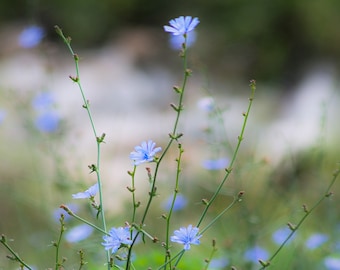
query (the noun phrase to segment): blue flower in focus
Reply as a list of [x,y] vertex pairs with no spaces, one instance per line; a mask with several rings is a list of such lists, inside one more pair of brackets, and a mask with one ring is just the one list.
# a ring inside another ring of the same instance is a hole
[[325,234],[317,233],[312,235],[307,239],[307,240],[305,244],[307,248],[313,250],[317,248],[326,242],[329,238],[329,236]]
[[[187,201],[186,197],[181,194],[178,194],[176,197],[175,203],[174,204],[173,211],[178,211],[186,207],[187,203]],[[173,196],[169,196],[167,200],[163,203],[163,208],[167,211],[169,211],[170,210],[173,198]]]
[[80,192],[75,194],[72,194],[72,197],[75,199],[77,199],[92,198],[97,194],[99,187],[97,182],[96,184],[95,184],[85,191],[84,192]]
[[37,129],[43,132],[51,133],[56,131],[57,130],[59,125],[60,119],[59,115],[56,113],[51,111],[47,111],[39,115],[38,116],[35,121],[35,126],[36,124]]
[[212,159],[204,160],[202,163],[203,168],[207,169],[208,170],[218,170],[227,168],[228,164],[229,164],[229,160],[226,158],[220,158],[218,159]]
[[200,245],[200,239],[202,235],[198,235],[199,230],[200,229],[196,227],[192,227],[192,225],[189,225],[187,228],[183,227],[182,227],[178,230],[176,230],[175,229],[173,237],[172,235],[170,239],[172,242],[176,242],[184,245],[184,250],[189,250],[190,248],[190,244]]
[[93,232],[93,228],[90,226],[86,224],[81,224],[67,231],[65,235],[65,239],[70,243],[75,243],[84,240],[89,237],[92,233]]
[[255,263],[256,263],[260,260],[259,259],[263,260],[267,260],[269,257],[269,255],[267,251],[261,247],[259,246],[254,246],[246,251],[244,255],[245,260]]
[[[291,230],[289,227],[282,227],[284,228],[279,229],[273,233],[272,238],[273,240],[276,244],[281,245],[286,239],[292,231]],[[287,243],[290,243],[296,236],[296,232],[289,240]]]
[[164,26],[164,29],[165,31],[170,33],[175,36],[181,35],[185,35],[189,32],[195,29],[195,27],[199,24],[199,20],[197,17],[193,18],[193,20],[191,16],[185,16],[187,17],[181,16],[180,17],[173,19],[169,21],[170,26]]
[[109,231],[109,235],[107,235],[103,236],[104,243],[101,244],[105,247],[105,250],[109,250],[112,249],[111,253],[113,254],[117,252],[117,250],[121,247],[122,243],[124,245],[129,245],[133,242],[130,238],[130,231],[128,227],[121,227],[117,228],[113,228]]
[[35,25],[33,25],[26,28],[20,33],[18,41],[20,46],[24,48],[32,48],[38,45],[41,41],[45,35],[43,28]]
[[162,148],[160,147],[155,148],[155,146],[156,144],[151,140],[146,141],[148,142],[144,141],[141,144],[141,146],[136,146],[135,148],[135,152],[131,152],[130,155],[130,159],[134,161],[134,165],[136,165],[136,166],[146,162],[150,162],[154,161],[154,157],[156,153],[162,150]]
[[179,50],[181,49],[184,42],[186,41],[186,46],[188,48],[192,46],[195,43],[196,39],[196,32],[194,31],[187,33],[187,37],[185,41],[185,39],[183,35],[171,35],[169,40],[170,46],[171,48],[175,50]]
[[340,270],[340,258],[338,257],[326,257],[324,260],[324,264],[327,270]]

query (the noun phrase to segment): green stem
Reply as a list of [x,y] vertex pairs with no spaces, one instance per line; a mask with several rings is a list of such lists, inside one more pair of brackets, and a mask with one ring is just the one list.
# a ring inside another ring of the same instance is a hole
[[206,214],[210,207],[217,197],[224,184],[227,180],[232,171],[233,167],[234,164],[239,151],[244,134],[248,119],[249,115],[252,105],[256,88],[256,84],[254,80],[252,80],[250,85],[251,91],[251,95],[249,99],[249,103],[248,108],[246,113],[244,113],[244,119],[241,131],[239,136],[238,137],[238,142],[236,147],[234,151],[232,159],[227,169],[226,168],[226,173],[224,177],[211,198],[207,203],[197,224],[198,228],[201,224],[206,215]]
[[[89,118],[92,129],[97,145],[97,156],[96,171],[99,193],[100,205],[101,217],[103,229],[106,235],[107,230],[105,216],[104,206],[103,201],[102,184],[100,172],[100,145],[103,141],[105,134],[100,137],[98,137],[90,109],[90,105],[88,100],[86,98],[82,86],[80,82],[79,61],[79,56],[76,54],[74,52],[71,45],[71,39],[65,37],[61,29],[57,26],[55,26],[56,31],[60,36],[63,40],[67,46],[74,59],[76,72],[76,78],[70,77],[79,87],[84,104],[83,106],[86,110]],[[107,260],[108,270],[110,269],[110,255],[109,251],[106,251],[106,256]]]
[[1,236],[0,243],[2,243],[11,254],[12,254],[16,261],[17,261],[23,266],[30,270],[32,270],[32,268],[23,261],[19,256],[7,243],[5,235],[2,234]]
[[337,178],[340,173],[340,169],[338,169],[333,173],[333,177],[323,196],[316,202],[310,210],[306,209],[306,207],[304,207],[305,211],[305,214],[294,228],[291,228],[292,225],[288,226],[292,229],[290,233],[285,240],[270,258],[270,259],[265,262],[261,261],[262,267],[259,269],[262,270],[270,266],[270,264],[274,258],[278,255],[285,245],[294,234],[301,226],[307,218],[323,201],[324,200],[332,195],[332,192],[330,191],[334,184]]

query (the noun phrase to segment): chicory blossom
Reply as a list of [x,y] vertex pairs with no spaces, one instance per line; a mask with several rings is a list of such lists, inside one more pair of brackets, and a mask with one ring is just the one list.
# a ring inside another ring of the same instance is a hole
[[194,31],[192,31],[188,33],[186,39],[185,39],[183,35],[170,35],[169,41],[170,45],[171,48],[175,50],[180,50],[182,47],[184,42],[186,42],[186,48],[188,48],[192,46],[195,43],[196,39],[196,32]]
[[340,258],[338,257],[329,256],[324,259],[324,264],[327,270],[339,270],[340,268]]
[[252,262],[257,263],[259,259],[266,260],[267,260],[269,256],[268,257],[268,253],[266,250],[259,246],[254,246],[246,251],[244,255],[245,260]]
[[183,227],[182,227],[178,230],[176,230],[175,229],[173,237],[172,235],[170,239],[172,242],[176,242],[184,245],[184,250],[189,250],[190,248],[190,244],[200,245],[200,239],[202,235],[198,235],[199,230],[200,229],[196,227],[192,227],[192,225],[189,225],[187,228]]
[[[177,211],[181,210],[186,207],[187,203],[187,198],[181,194],[178,194],[177,196],[173,207],[173,211]],[[163,202],[163,208],[167,211],[169,211],[171,207],[173,199],[173,196],[169,196],[167,200]]]
[[146,141],[143,141],[140,146],[136,146],[135,149],[135,151],[130,153],[130,159],[134,161],[134,165],[136,165],[136,166],[146,162],[150,162],[154,161],[154,157],[156,153],[162,150],[162,148],[160,147],[155,148],[156,143],[151,140]]
[[224,169],[228,166],[229,162],[230,161],[226,158],[221,158],[217,159],[208,159],[203,161],[202,164],[203,167],[208,170],[217,170]]
[[189,32],[195,29],[195,28],[199,23],[200,22],[198,18],[197,17],[193,18],[190,16],[180,16],[180,17],[173,19],[169,21],[170,26],[164,26],[164,29],[165,31],[170,33],[175,36],[181,35],[185,35]]
[[109,250],[112,249],[111,252],[112,254],[116,253],[119,248],[123,245],[129,245],[133,242],[130,238],[130,232],[129,227],[121,227],[117,228],[111,228],[108,235],[103,236],[104,243],[101,244],[105,247],[105,250]]
[[18,40],[19,45],[24,48],[32,48],[38,45],[41,41],[45,35],[44,29],[41,27],[35,25],[31,25],[23,30],[20,34]]
[[38,115],[35,121],[36,128],[42,132],[50,133],[54,132],[58,129],[60,120],[60,118],[58,114],[54,112],[50,111]]
[[316,234],[311,235],[307,240],[305,244],[308,249],[313,250],[317,248],[323,244],[329,239],[328,235],[320,233],[316,233]]
[[86,224],[81,224],[67,231],[65,235],[65,239],[70,243],[75,243],[84,240],[89,237],[92,233],[94,228]]
[[95,184],[85,191],[84,192],[80,192],[75,194],[72,194],[72,197],[75,199],[79,199],[92,198],[97,194],[99,187],[97,182],[96,184]]
[[[283,227],[274,232],[272,236],[273,241],[277,244],[280,245],[284,242],[291,232],[291,230],[287,227]],[[296,232],[288,241],[287,244],[291,242],[296,236]]]

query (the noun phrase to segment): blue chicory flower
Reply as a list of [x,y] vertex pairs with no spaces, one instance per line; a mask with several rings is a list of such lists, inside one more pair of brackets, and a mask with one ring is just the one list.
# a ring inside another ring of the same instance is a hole
[[269,254],[268,254],[267,250],[266,250],[259,246],[254,246],[246,251],[244,255],[245,260],[255,263],[257,263],[259,259],[263,260],[267,260],[269,258]]
[[[284,242],[290,233],[292,232],[290,228],[288,227],[283,227],[274,232],[272,236],[273,241],[277,244],[280,245]],[[291,242],[296,236],[296,232],[289,240],[287,243],[287,244]]]
[[[175,203],[174,204],[173,211],[178,211],[186,207],[187,203],[187,201],[186,197],[181,194],[178,194],[176,197]],[[173,196],[169,196],[167,200],[163,203],[163,208],[167,211],[169,211],[170,210],[173,199]]]
[[160,147],[155,148],[156,143],[155,143],[151,140],[146,141],[143,141],[140,146],[136,146],[135,148],[135,152],[131,152],[130,155],[130,159],[134,161],[134,165],[136,165],[136,166],[146,162],[150,162],[154,161],[154,157],[156,153],[162,150],[162,148]]
[[37,94],[32,101],[32,106],[35,110],[40,111],[44,111],[48,110],[52,108],[54,104],[54,99],[52,94],[48,92],[43,92]]
[[180,17],[173,19],[169,21],[170,26],[164,26],[164,29],[165,31],[170,33],[175,36],[181,35],[185,35],[189,32],[195,29],[195,28],[199,23],[200,22],[198,18],[197,17],[193,18],[190,16],[180,16]]
[[54,132],[58,129],[60,120],[60,118],[58,114],[52,111],[47,111],[37,116],[36,120],[35,121],[36,128],[42,132],[50,133]]
[[340,258],[338,257],[329,256],[324,259],[324,264],[327,270],[340,270]]
[[198,235],[199,229],[199,228],[189,225],[187,228],[183,227],[182,226],[179,230],[175,230],[174,233],[174,235],[169,239],[173,242],[176,242],[184,245],[184,250],[189,250],[191,244],[198,245],[200,244],[200,239],[202,235]]
[[229,263],[229,260],[226,258],[225,258],[221,257],[223,258],[218,258],[212,259],[209,265],[209,269],[214,270],[216,270],[225,269]]
[[170,35],[169,41],[171,49],[178,50],[182,49],[182,46],[185,41],[186,43],[186,47],[188,48],[192,46],[195,43],[196,39],[196,32],[194,31],[192,31],[187,34],[186,41],[183,35]]
[[6,111],[1,109],[0,110],[0,124],[3,122],[6,116]]
[[215,108],[215,102],[213,98],[209,96],[208,96],[200,99],[197,103],[198,108],[205,112],[212,112]]
[[226,158],[221,158],[217,159],[208,159],[203,161],[202,164],[203,168],[207,169],[208,170],[217,170],[224,169],[228,166],[229,160]]
[[120,248],[122,244],[125,245],[129,245],[133,242],[130,238],[130,232],[129,227],[120,227],[118,228],[111,228],[108,235],[103,236],[103,239],[105,242],[101,244],[105,247],[105,250],[109,250],[112,249],[111,252],[112,254],[116,253],[119,248]]
[[20,46],[24,48],[32,48],[38,45],[41,41],[45,35],[44,29],[41,27],[34,25],[32,25],[26,28],[20,33],[18,41]]
[[[59,207],[58,208],[54,210],[52,214],[53,218],[56,222],[59,222],[59,220],[62,213],[64,216],[64,221],[67,221],[71,219],[71,216],[65,212],[65,210]],[[67,206],[73,213],[77,213],[79,210],[79,206],[75,204],[71,203],[72,204],[68,204]]]
[[93,198],[97,193],[99,189],[98,183],[95,184],[85,191],[84,192],[80,192],[75,194],[72,194],[72,196],[75,200],[76,199]]
[[70,243],[75,243],[84,240],[89,237],[92,233],[94,228],[86,224],[81,224],[68,230],[65,235],[65,239]]
[[326,242],[329,238],[329,236],[325,234],[317,233],[312,235],[307,239],[307,240],[305,244],[308,249],[313,250],[317,248]]

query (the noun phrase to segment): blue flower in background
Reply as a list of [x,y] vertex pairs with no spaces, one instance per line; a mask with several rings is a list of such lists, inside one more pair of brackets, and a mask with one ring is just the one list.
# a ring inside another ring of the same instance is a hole
[[245,260],[256,263],[258,263],[259,259],[263,260],[267,260],[269,257],[269,255],[267,251],[261,247],[259,246],[254,246],[246,251],[244,255]]
[[[185,39],[183,35],[171,35],[169,40],[170,46],[171,48],[175,50],[179,50],[181,49],[183,44],[185,41]],[[196,32],[194,31],[187,33],[186,43],[186,47],[188,48],[192,46],[195,43],[196,39]]]
[[80,192],[75,194],[72,194],[72,197],[75,199],[79,199],[90,198],[94,197],[97,193],[99,188],[98,183],[95,184],[85,191],[84,192]]
[[[283,227],[274,232],[272,236],[273,241],[277,244],[280,245],[284,242],[290,233],[292,232],[290,228],[288,227]],[[296,236],[296,231],[295,234],[291,237],[287,243],[290,243]]]
[[208,112],[208,113],[213,111],[215,108],[215,102],[213,98],[209,96],[208,97],[204,97],[200,99],[197,103],[198,108],[202,110],[203,111]]
[[225,269],[225,267],[229,264],[229,260],[226,258],[215,258],[217,259],[212,259],[209,265],[209,269],[213,270],[224,269]]
[[42,40],[45,35],[44,29],[41,27],[35,25],[31,25],[31,26],[25,28],[20,34],[18,40],[19,45],[24,48],[32,48],[38,45]]
[[185,16],[187,17],[181,16],[180,17],[170,20],[169,23],[172,26],[164,26],[164,29],[165,31],[170,33],[175,36],[180,35],[184,35],[191,31],[195,29],[195,27],[199,24],[199,20],[197,17],[193,18],[193,20],[191,16]]
[[54,99],[52,94],[48,92],[44,92],[37,94],[32,101],[32,106],[35,110],[40,111],[45,111],[52,108],[54,105]]
[[130,238],[130,231],[128,227],[122,228],[124,227],[121,227],[117,228],[113,228],[109,231],[109,235],[107,235],[103,236],[104,243],[101,244],[105,247],[105,250],[109,250],[112,249],[111,253],[113,254],[119,249],[122,244],[125,245],[129,245],[133,242]]
[[42,114],[38,115],[35,121],[35,126],[36,124],[37,129],[43,132],[50,133],[54,132],[58,129],[60,120],[60,118],[58,114],[52,111],[47,111],[49,112],[40,113]]
[[[64,221],[67,221],[71,219],[71,216],[63,209],[59,207],[53,211],[52,216],[53,214],[53,218],[56,222],[60,222],[59,221],[61,214],[64,214]],[[72,204],[68,204],[67,206],[73,213],[77,213],[79,209],[78,205],[74,204],[70,203]]]
[[189,225],[187,228],[183,227],[182,226],[179,230],[175,230],[174,233],[174,235],[169,239],[173,242],[176,242],[184,245],[184,250],[189,250],[190,248],[190,244],[199,245],[200,243],[200,239],[202,235],[198,235],[199,230],[200,229],[196,227],[192,227],[192,225]]
[[[178,194],[176,197],[175,203],[174,204],[173,211],[178,211],[186,207],[187,203],[187,201],[186,197],[181,194]],[[170,210],[173,198],[173,196],[169,196],[167,200],[163,203],[163,208],[167,211],[169,211]]]
[[92,234],[93,230],[94,229],[90,226],[86,224],[82,224],[72,228],[66,232],[65,237],[66,241],[67,241],[70,243],[75,243],[86,239]]
[[307,239],[307,240],[305,244],[307,248],[313,250],[319,247],[326,242],[329,238],[329,236],[325,234],[317,233],[312,235]]
[[0,124],[3,122],[6,116],[6,112],[5,111],[0,109]]
[[227,168],[228,164],[229,164],[229,160],[226,158],[220,158],[218,159],[212,159],[204,160],[202,163],[203,168],[207,169],[208,170],[218,170]]
[[135,148],[135,152],[131,152],[130,155],[130,159],[134,161],[134,165],[136,165],[136,166],[146,162],[150,162],[154,161],[154,157],[156,153],[162,150],[162,148],[160,147],[155,148],[156,143],[155,143],[151,140],[147,141],[143,141],[141,144],[141,146],[136,146]]
[[326,257],[324,260],[324,264],[327,270],[340,270],[340,258],[338,257]]

